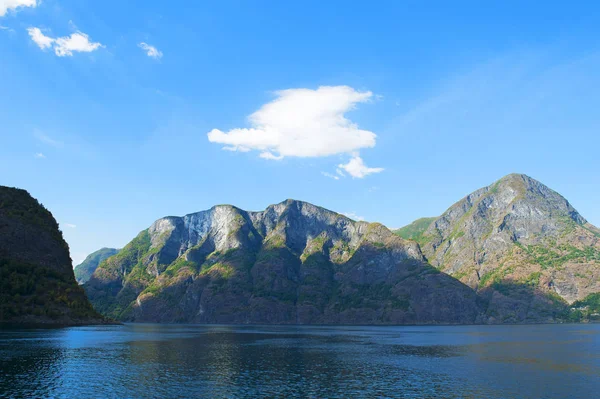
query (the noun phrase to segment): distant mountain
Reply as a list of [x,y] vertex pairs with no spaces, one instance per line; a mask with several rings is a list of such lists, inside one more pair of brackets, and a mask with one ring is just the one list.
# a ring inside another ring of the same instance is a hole
[[458,279],[478,291],[486,303],[486,315],[491,322],[542,322],[560,319],[575,320],[588,317],[600,308],[600,230],[590,224],[559,194],[526,175],[512,174],[465,197],[435,219],[421,219],[395,233],[417,241],[429,262],[438,269]]
[[151,322],[318,324],[403,324],[468,323],[481,322],[478,299],[474,291],[457,280],[437,270],[426,262],[417,243],[399,238],[382,225],[354,221],[344,216],[304,202],[288,200],[259,212],[248,212],[229,205],[215,206],[209,210],[180,217],[161,218],[141,233],[117,254],[103,261],[84,287],[95,308],[107,315],[121,320]]
[[404,239],[413,240],[417,242],[421,242],[423,234],[431,224],[432,222],[436,220],[436,217],[426,217],[418,219],[410,224],[394,231],[398,235]]
[[103,248],[87,256],[83,262],[75,267],[74,274],[76,279],[79,284],[83,284],[88,281],[94,272],[101,262],[110,257],[118,253],[119,249],[107,248]]
[[75,280],[68,247],[52,214],[41,205],[24,190],[0,186],[0,323],[88,324],[105,322],[103,317],[96,313],[88,301],[82,288],[78,286]]

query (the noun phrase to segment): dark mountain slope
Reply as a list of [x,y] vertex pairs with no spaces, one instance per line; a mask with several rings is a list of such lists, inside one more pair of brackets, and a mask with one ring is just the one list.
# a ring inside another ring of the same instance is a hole
[[7,323],[85,324],[104,322],[103,318],[94,311],[82,290],[75,281],[68,247],[52,215],[24,190],[0,186],[0,322]]
[[181,217],[169,217],[158,220],[117,254],[102,263],[85,286],[91,301],[102,313],[124,320],[167,322],[228,323],[347,324],[460,323],[472,323],[480,320],[476,294],[460,282],[438,271],[426,263],[417,244],[400,238],[381,225],[353,221],[339,214],[302,202],[289,200],[258,212],[247,212],[232,206],[217,206],[205,211]]

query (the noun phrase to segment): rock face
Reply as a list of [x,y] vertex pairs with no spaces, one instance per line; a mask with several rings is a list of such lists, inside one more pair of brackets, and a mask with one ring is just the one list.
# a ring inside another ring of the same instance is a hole
[[89,280],[94,272],[101,262],[119,252],[119,249],[107,248],[103,248],[87,256],[83,262],[74,268],[74,274],[76,279],[79,284],[83,284]]
[[95,312],[85,296],[83,289],[78,286],[74,277],[68,246],[64,240],[53,216],[24,190],[0,186],[0,323],[36,323],[69,325],[73,324],[88,324],[104,322],[104,318]]
[[481,321],[476,293],[465,285],[429,265],[425,260],[417,243],[399,238],[382,225],[353,221],[344,216],[304,202],[289,200],[258,212],[247,212],[232,206],[224,205],[182,217],[168,217],[160,219],[141,233],[121,251],[101,264],[84,287],[94,306],[106,315],[123,320],[153,322],[330,324],[472,323]]
[[420,243],[423,253],[432,265],[477,290],[487,303],[486,314],[491,322],[544,322],[564,318],[567,305],[584,300],[594,293],[600,292],[600,231],[589,223],[560,195],[539,182],[525,175],[514,174],[505,177],[493,184],[478,190],[453,205],[441,216],[420,226],[420,230],[416,232],[412,229],[413,238]]

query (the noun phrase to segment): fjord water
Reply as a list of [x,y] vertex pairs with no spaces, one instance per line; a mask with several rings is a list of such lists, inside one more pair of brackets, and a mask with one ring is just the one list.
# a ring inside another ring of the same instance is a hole
[[48,330],[0,330],[0,398],[198,398],[309,397],[474,398],[593,398],[600,392],[600,325],[463,326],[407,327],[339,327],[219,326],[130,324],[121,326],[80,327]]

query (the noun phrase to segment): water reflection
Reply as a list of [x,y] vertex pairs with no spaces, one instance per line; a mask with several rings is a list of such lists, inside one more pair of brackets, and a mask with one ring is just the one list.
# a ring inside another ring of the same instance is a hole
[[45,397],[120,398],[230,398],[273,397],[332,398],[355,397],[432,398],[594,398],[600,387],[599,326],[428,327],[259,327],[127,325],[56,330],[0,331],[0,397],[13,398]]

